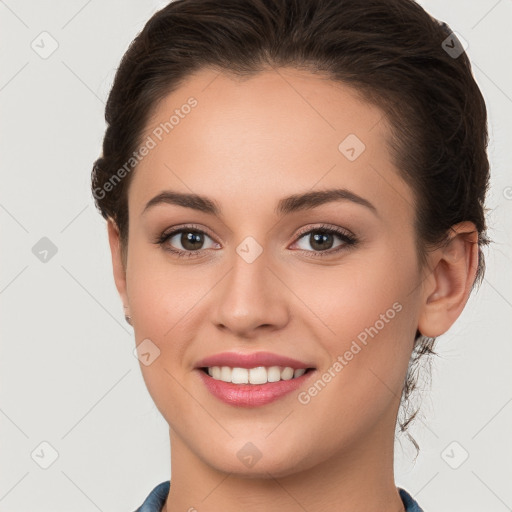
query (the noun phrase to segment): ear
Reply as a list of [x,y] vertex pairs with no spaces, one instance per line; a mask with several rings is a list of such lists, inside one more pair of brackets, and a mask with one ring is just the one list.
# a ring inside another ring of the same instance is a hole
[[121,245],[119,231],[115,222],[110,217],[107,222],[108,236],[112,259],[113,273],[115,284],[122,301],[125,306],[129,306],[128,298],[126,292],[126,271],[121,249]]
[[449,240],[446,245],[433,251],[429,255],[429,274],[426,278],[423,285],[422,307],[420,312],[418,328],[422,335],[429,337],[436,337],[446,332],[459,316],[464,308],[469,296],[475,279],[478,266],[478,232],[473,222],[462,222],[451,227]]

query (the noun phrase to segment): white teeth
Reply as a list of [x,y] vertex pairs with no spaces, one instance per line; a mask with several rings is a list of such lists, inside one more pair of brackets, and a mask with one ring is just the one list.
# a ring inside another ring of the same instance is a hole
[[234,368],[232,369],[231,378],[231,382],[237,384],[247,384],[249,381],[249,372],[247,369],[243,368]]
[[293,368],[287,367],[285,367],[281,372],[281,379],[284,380],[289,380],[293,378],[294,372]]
[[249,369],[248,376],[249,383],[254,384],[263,384],[267,382],[267,370],[263,367],[259,367],[255,368]]
[[280,380],[281,378],[281,371],[279,367],[278,366],[275,366],[268,368],[267,372],[268,376],[267,378],[268,382],[276,382]]
[[221,367],[221,371],[220,380],[227,382],[231,382],[231,368],[226,366]]
[[216,380],[238,384],[264,384],[268,382],[277,382],[280,380],[289,380],[302,376],[306,371],[306,369],[294,369],[290,367],[281,367],[277,366],[267,367],[257,367],[249,369],[237,367],[233,368],[225,366],[222,367],[216,366],[207,369],[209,375]]

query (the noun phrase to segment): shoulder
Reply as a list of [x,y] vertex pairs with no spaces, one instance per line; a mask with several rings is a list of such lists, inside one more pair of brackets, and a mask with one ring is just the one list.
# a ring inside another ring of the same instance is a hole
[[406,512],[423,512],[423,508],[422,510],[419,505],[412,497],[407,491],[401,488],[398,488],[399,493],[406,510]]
[[153,489],[146,498],[140,507],[133,512],[161,512],[163,506],[168,495],[170,487],[170,480],[162,482],[155,487]]

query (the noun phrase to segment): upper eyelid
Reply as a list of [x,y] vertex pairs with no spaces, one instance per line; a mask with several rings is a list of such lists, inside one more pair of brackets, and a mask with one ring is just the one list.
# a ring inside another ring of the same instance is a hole
[[296,236],[301,237],[314,231],[329,231],[333,232],[338,235],[345,234],[348,236],[356,238],[355,236],[351,231],[346,228],[340,226],[336,227],[325,224],[323,225],[310,227],[308,228],[304,228],[304,230],[300,229]]
[[180,232],[185,231],[195,231],[203,233],[213,238],[209,233],[209,231],[205,228],[200,227],[195,225],[178,225],[167,229],[162,232],[162,236],[167,236],[174,235]]

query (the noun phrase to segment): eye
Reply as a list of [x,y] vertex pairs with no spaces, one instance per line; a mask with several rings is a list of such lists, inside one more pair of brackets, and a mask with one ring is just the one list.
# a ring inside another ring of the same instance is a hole
[[[317,253],[314,257],[333,254],[356,244],[357,240],[353,234],[340,228],[322,225],[314,228],[302,233],[297,244],[304,239],[304,246],[308,245],[314,249],[310,251],[308,248],[303,246],[298,248],[307,252]],[[342,241],[332,250],[336,238]]]
[[[221,246],[212,240],[205,232],[190,226],[188,227],[182,227],[179,229],[175,229],[169,232],[165,232],[157,239],[155,243],[160,244],[164,249],[181,257],[193,257],[198,255],[203,249],[212,248],[218,248]],[[205,241],[208,238],[212,243],[210,247],[204,247]]]
[[[205,249],[219,249],[221,245],[216,242],[204,231],[193,226],[184,226],[162,233],[154,243],[158,244],[165,250],[176,255],[178,257],[197,257]],[[294,244],[299,244],[303,239],[313,250],[299,246],[300,250],[307,253],[313,253],[314,257],[320,257],[330,255],[353,246],[357,243],[356,237],[350,232],[337,227],[331,227],[326,225],[322,225],[299,233],[298,241]],[[332,248],[336,238],[342,242]],[[204,247],[206,239],[210,240],[210,247]]]

